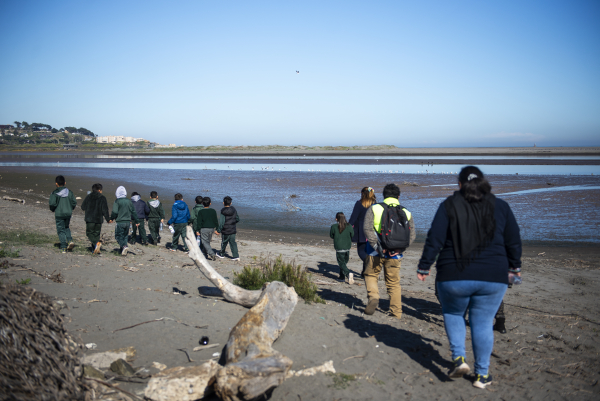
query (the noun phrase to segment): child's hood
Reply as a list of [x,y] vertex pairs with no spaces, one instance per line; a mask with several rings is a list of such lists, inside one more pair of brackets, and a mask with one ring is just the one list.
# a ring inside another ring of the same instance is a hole
[[68,197],[69,193],[69,190],[65,187],[61,187],[63,188],[58,188],[52,193],[60,197],[64,198]]
[[237,211],[236,210],[233,206],[228,206],[230,207],[225,207],[221,209],[221,214],[223,214],[225,216],[233,216],[235,215]]
[[187,205],[181,200],[176,200],[173,206],[180,210],[185,210],[187,207]]
[[98,199],[103,196],[102,194],[96,191],[93,191],[88,195],[91,200],[95,200]]
[[127,196],[127,192],[125,188],[123,186],[119,186],[117,189],[115,194],[117,199],[124,198]]
[[157,198],[156,200],[152,200],[148,202],[150,206],[154,207],[152,208],[157,208],[160,204],[160,202]]
[[141,199],[140,195],[135,195],[131,197],[132,202],[137,202]]

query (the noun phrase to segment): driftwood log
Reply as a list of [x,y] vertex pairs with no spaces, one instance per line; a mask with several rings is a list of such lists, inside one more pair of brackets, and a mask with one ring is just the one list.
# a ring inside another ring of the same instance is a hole
[[248,291],[232,284],[215,271],[203,255],[198,246],[192,228],[188,226],[186,242],[190,257],[201,271],[215,286],[221,290],[225,299],[238,304],[252,307],[242,318],[232,330],[225,348],[225,366],[219,369],[216,375],[215,391],[221,399],[235,401],[253,399],[285,381],[293,361],[272,348],[273,343],[284,329],[298,301],[298,297],[293,287],[289,287],[280,281],[266,284],[261,291]]
[[201,251],[195,239],[195,234],[191,226],[187,226],[186,237],[184,240],[189,250],[189,256],[195,263],[201,272],[221,291],[224,298],[231,302],[242,305],[246,307],[252,307],[257,303],[261,295],[262,291],[249,291],[234,285],[220,275],[208,262]]
[[2,200],[12,201],[20,203],[25,204],[25,199],[15,198],[7,196],[3,196]]

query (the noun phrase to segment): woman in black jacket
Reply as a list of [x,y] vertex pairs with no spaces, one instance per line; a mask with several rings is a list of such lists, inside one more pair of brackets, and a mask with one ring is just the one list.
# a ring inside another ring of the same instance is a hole
[[364,263],[367,257],[366,248],[367,240],[363,229],[363,225],[366,212],[370,206],[376,202],[376,197],[373,188],[369,187],[364,187],[361,191],[361,199],[356,202],[348,223],[353,226],[354,234],[351,241],[357,243],[357,252],[359,257],[363,262],[363,267],[361,276],[365,268]]
[[420,280],[424,281],[437,257],[437,274],[436,281],[443,312],[445,327],[451,348],[454,367],[449,373],[450,377],[457,378],[469,373],[470,369],[465,361],[466,313],[468,308],[477,380],[472,384],[479,388],[484,388],[493,381],[488,372],[490,356],[493,348],[493,320],[507,288],[510,273],[520,276],[522,246],[518,225],[508,204],[491,193],[491,186],[477,167],[469,166],[462,169],[459,175],[459,190],[449,197],[440,205],[429,230],[422,256],[419,262],[417,274]]

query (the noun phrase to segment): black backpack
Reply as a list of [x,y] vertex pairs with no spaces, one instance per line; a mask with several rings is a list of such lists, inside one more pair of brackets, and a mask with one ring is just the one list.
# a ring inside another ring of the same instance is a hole
[[401,254],[410,244],[410,231],[408,219],[402,205],[394,206],[390,206],[384,203],[379,203],[384,209],[381,219],[381,244],[383,249],[392,250],[398,250]]

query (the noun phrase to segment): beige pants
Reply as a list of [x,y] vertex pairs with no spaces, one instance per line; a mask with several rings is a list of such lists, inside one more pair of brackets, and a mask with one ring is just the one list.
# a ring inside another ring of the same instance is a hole
[[400,278],[400,269],[401,263],[400,259],[387,259],[376,256],[368,256],[365,262],[366,266],[364,274],[366,288],[367,290],[368,299],[379,299],[378,282],[378,278],[383,266],[387,292],[390,298],[390,309],[391,315],[397,318],[401,318],[402,314]]

